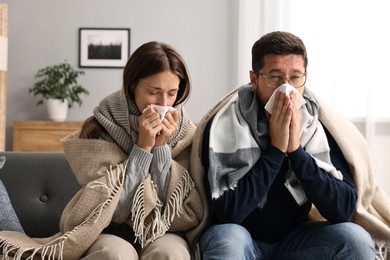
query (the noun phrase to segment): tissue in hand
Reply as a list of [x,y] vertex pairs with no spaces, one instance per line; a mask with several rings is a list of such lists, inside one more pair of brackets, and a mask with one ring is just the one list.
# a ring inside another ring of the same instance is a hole
[[[165,117],[166,113],[169,111],[176,110],[175,108],[167,106],[158,106],[160,105],[151,104],[150,107],[154,109],[156,112],[160,114],[160,116],[161,122]],[[147,108],[143,110],[143,113],[146,109],[147,110]]]
[[306,102],[302,96],[295,87],[294,87],[287,83],[286,83],[282,85],[275,90],[269,100],[265,106],[265,108],[271,115],[273,109],[277,91],[281,92],[285,91],[286,95],[289,95],[291,91],[294,91],[296,94],[296,106],[299,108],[306,103]]

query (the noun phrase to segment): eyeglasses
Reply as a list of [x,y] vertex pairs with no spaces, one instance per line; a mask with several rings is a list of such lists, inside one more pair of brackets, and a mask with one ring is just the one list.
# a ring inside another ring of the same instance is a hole
[[276,88],[283,84],[286,79],[294,88],[299,88],[305,85],[306,80],[306,76],[307,77],[305,73],[294,73],[290,76],[286,77],[281,74],[277,73],[270,73],[265,75],[260,73],[259,75],[265,78],[268,86],[274,88]]

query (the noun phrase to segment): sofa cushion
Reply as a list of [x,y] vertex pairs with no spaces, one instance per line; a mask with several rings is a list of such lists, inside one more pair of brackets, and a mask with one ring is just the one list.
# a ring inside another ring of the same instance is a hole
[[0,172],[0,178],[6,187],[12,203],[26,234],[32,237],[47,237],[59,232],[59,221],[64,208],[77,191],[81,188],[76,179],[66,159],[64,153],[60,152],[1,152],[0,155],[6,156],[6,162],[3,168]]

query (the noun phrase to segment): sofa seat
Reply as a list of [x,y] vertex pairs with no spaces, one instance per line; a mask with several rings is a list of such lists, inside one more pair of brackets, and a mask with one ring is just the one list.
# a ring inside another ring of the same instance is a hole
[[73,173],[63,152],[0,152],[0,155],[4,155],[6,158],[5,166],[0,170],[0,178],[3,182],[8,192],[16,213],[27,235],[31,237],[48,237],[59,232],[59,221],[63,210],[70,200],[81,187],[78,183]]

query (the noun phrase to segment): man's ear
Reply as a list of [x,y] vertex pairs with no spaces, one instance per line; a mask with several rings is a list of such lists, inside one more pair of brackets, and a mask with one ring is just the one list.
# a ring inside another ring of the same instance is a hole
[[254,71],[250,70],[250,80],[252,88],[252,90],[256,90],[257,88],[257,84],[258,80],[257,79],[257,75]]

